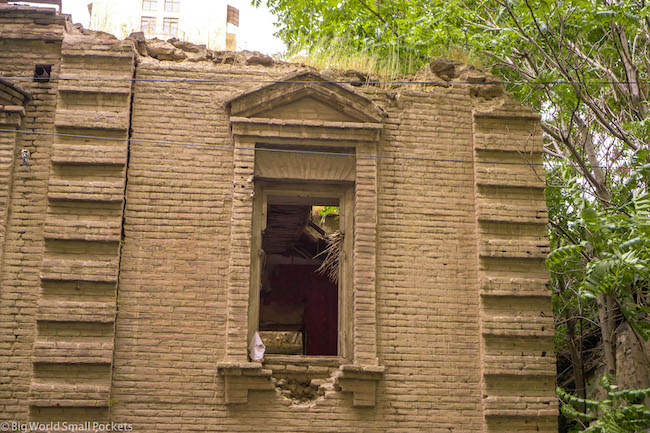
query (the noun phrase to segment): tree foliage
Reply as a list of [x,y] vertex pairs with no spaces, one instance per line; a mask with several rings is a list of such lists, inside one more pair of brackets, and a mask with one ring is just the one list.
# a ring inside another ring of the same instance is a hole
[[[379,57],[388,57],[396,54],[402,58],[409,57],[425,60],[434,52],[443,53],[459,41],[469,42],[469,34],[466,30],[464,16],[468,12],[463,8],[477,4],[477,2],[401,0],[266,0],[267,4],[278,20],[278,34],[290,49],[312,45],[324,40],[344,39],[349,46],[358,50],[370,52]],[[259,5],[263,0],[254,0],[252,4]]]
[[623,390],[617,392],[612,375],[605,375],[601,378],[600,383],[607,393],[607,397],[600,401],[580,398],[570,394],[560,387],[555,390],[562,403],[560,410],[567,418],[578,420],[584,425],[590,425],[582,431],[592,433],[634,433],[650,426],[650,409],[642,403],[644,399],[650,396],[650,388]]
[[[572,229],[565,229],[562,239],[556,241],[556,246],[546,258],[547,268],[556,276],[570,277],[581,301],[586,304],[596,299],[597,295],[603,293],[615,299],[622,314],[644,340],[650,339],[650,323],[645,319],[650,312],[650,308],[642,302],[650,280],[650,198],[649,193],[633,190],[627,196],[627,200],[615,206],[601,207],[599,203],[585,198],[580,176],[573,174],[570,166],[564,165],[562,174],[565,184],[566,201],[571,207],[572,214],[566,221],[570,222]],[[642,178],[647,178],[650,164],[644,164],[634,173]]]

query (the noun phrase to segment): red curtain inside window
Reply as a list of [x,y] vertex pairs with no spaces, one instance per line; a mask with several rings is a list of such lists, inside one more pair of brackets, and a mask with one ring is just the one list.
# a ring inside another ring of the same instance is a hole
[[304,355],[337,356],[338,316],[338,287],[325,276],[315,272],[318,266],[310,265],[277,265],[270,280],[273,293],[264,299],[264,304],[275,303],[282,303],[290,305],[304,305],[303,323],[304,335]]

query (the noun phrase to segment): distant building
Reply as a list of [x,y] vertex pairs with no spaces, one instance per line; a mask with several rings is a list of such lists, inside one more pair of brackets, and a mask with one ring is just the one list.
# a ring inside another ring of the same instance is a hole
[[157,38],[165,40],[173,37],[194,43],[207,45],[209,49],[224,50],[236,50],[236,37],[239,24],[239,9],[231,5],[235,0],[99,0],[89,3],[90,29],[111,33],[121,39],[136,31],[143,31],[147,38]]

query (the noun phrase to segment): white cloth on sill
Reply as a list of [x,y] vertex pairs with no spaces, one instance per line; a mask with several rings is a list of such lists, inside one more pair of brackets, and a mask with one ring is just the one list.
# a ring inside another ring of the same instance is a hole
[[249,348],[250,357],[252,361],[259,362],[263,360],[266,347],[263,343],[258,332],[255,332],[250,343]]

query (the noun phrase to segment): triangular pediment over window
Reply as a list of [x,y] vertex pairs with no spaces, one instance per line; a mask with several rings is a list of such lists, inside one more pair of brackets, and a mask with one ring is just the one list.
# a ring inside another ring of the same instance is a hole
[[226,106],[230,108],[230,115],[235,117],[285,119],[298,120],[314,120],[338,122],[366,122],[377,123],[382,121],[382,110],[370,99],[355,92],[352,86],[331,81],[312,71],[303,71],[286,76],[276,82],[260,86],[241,94],[226,102]]

